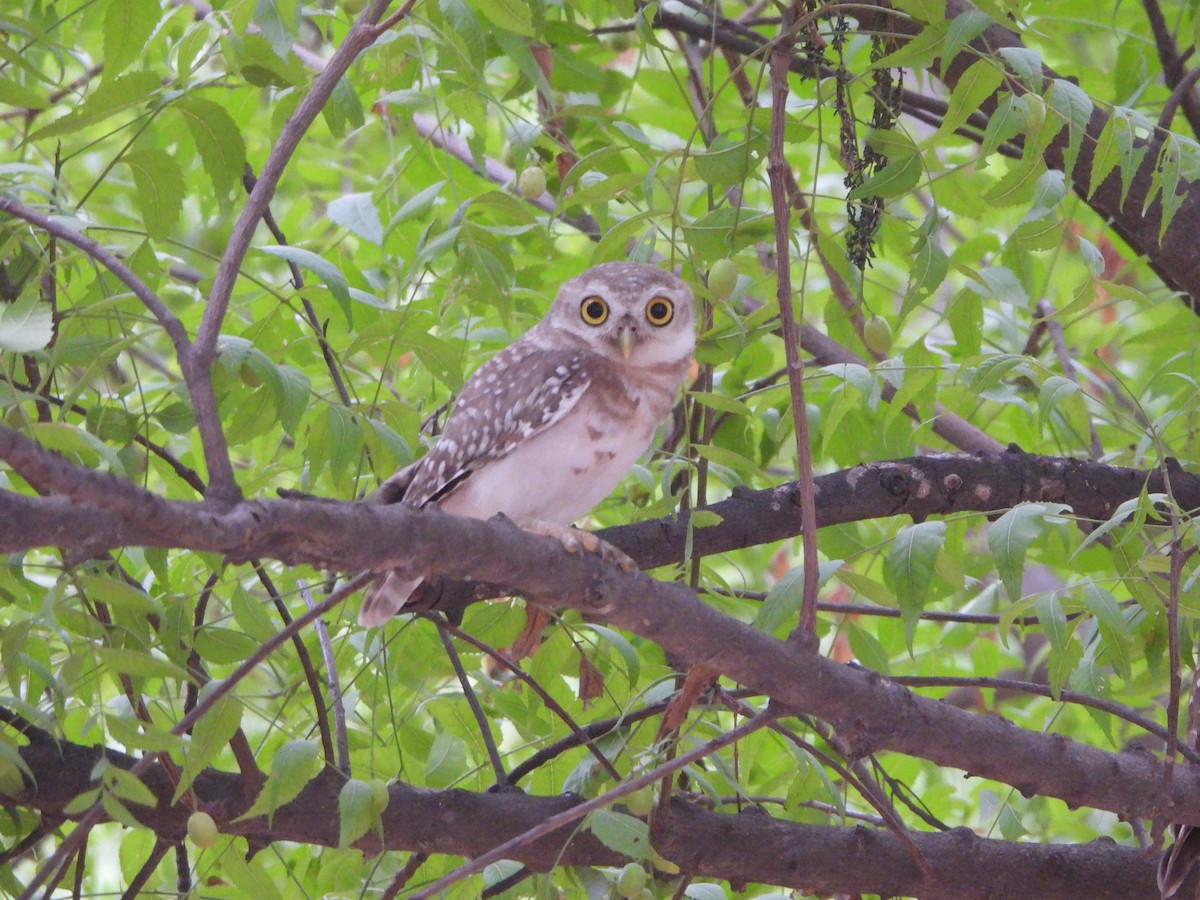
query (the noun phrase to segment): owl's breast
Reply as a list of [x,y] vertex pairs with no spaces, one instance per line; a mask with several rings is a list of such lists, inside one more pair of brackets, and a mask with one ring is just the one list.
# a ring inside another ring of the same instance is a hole
[[452,494],[440,503],[441,509],[454,514],[486,518],[501,512],[513,519],[536,519],[565,524],[574,521],[607,496],[646,449],[665,411],[660,397],[635,390],[596,390],[602,385],[593,384],[571,411],[559,421],[521,443],[503,458],[486,461]]

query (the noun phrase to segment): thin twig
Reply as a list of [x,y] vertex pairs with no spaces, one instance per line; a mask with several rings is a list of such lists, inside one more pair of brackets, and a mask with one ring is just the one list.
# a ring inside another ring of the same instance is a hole
[[[326,678],[333,715],[336,741],[338,771],[350,778],[351,773],[345,711],[342,693],[340,686],[335,658],[328,630],[323,618],[315,619],[314,627],[322,653],[326,670]],[[309,588],[306,580],[301,578],[298,582],[299,592],[309,611],[316,607],[316,602]]]
[[[313,702],[313,710],[321,740],[326,765],[334,767],[336,763],[334,740],[330,726],[327,707],[319,679],[307,647],[297,633],[293,638],[293,644],[303,671]],[[250,559],[250,564],[271,600],[285,627],[291,625],[292,617],[280,593],[259,559]]]
[[1158,124],[1160,130],[1169,131],[1172,120],[1181,103],[1187,98],[1193,96],[1192,91],[1200,77],[1200,66],[1190,70],[1179,82],[1174,88],[1160,113]]
[[397,872],[392,881],[381,896],[381,900],[393,900],[408,883],[418,870],[428,858],[429,854],[422,851],[416,851],[411,853],[404,866]]
[[153,873],[172,845],[172,844],[158,836],[148,857],[131,880],[122,895],[122,900],[135,900],[139,895]]
[[[1183,70],[1183,62],[1158,0],[1142,0],[1142,5],[1149,23],[1162,69],[1165,83],[1173,89],[1172,96],[1187,79]],[[1184,112],[1194,136],[1200,136],[1200,104],[1195,96],[1190,94],[1190,86],[1185,88],[1181,97]]]
[[476,722],[491,763],[497,787],[504,787],[508,786],[508,777],[493,736],[490,730],[490,725],[484,713],[447,629],[443,627],[444,617],[439,614],[430,616],[438,627],[438,633],[448,658],[451,663]]
[[795,6],[785,8],[780,32],[773,45],[770,58],[770,75],[772,103],[767,169],[773,208],[777,265],[777,297],[787,368],[797,452],[802,539],[803,595],[798,631],[810,635],[816,632],[818,577],[817,535],[811,449],[803,381],[804,368],[800,356],[800,338],[793,309],[790,254],[790,207],[784,172],[788,167],[783,151],[786,101],[789,93],[788,76],[794,42]]
[[[1068,690],[1061,690],[1056,695],[1048,685],[1013,679],[979,676],[966,677],[950,676],[894,676],[890,680],[910,688],[935,687],[965,687],[1014,691],[1051,698],[1061,702],[1074,704],[1100,710],[1130,723],[1167,742],[1170,734],[1169,730],[1138,714],[1126,706],[1107,700]],[[1190,747],[1183,747],[1179,751],[1191,762],[1200,766],[1200,752]]]

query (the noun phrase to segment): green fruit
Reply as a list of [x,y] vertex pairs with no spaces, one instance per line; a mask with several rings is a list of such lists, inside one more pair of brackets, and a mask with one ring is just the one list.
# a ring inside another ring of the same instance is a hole
[[654,793],[652,788],[646,787],[633,792],[625,796],[624,803],[631,815],[641,817],[649,814],[654,807]]
[[211,847],[216,843],[219,833],[215,821],[207,812],[197,811],[190,815],[187,824],[188,836],[195,845],[202,849]]
[[518,178],[517,187],[519,194],[526,199],[534,200],[540,197],[545,193],[547,185],[546,175],[540,167],[532,166],[523,170]]
[[640,864],[630,862],[623,867],[617,879],[617,890],[622,898],[639,898],[646,886],[647,874]]
[[725,299],[731,296],[736,288],[739,274],[737,267],[733,260],[724,257],[713,264],[708,274],[708,286],[713,295],[719,299]]
[[863,340],[865,345],[872,353],[885,354],[891,349],[893,339],[892,329],[887,320],[877,315],[869,318],[864,325]]

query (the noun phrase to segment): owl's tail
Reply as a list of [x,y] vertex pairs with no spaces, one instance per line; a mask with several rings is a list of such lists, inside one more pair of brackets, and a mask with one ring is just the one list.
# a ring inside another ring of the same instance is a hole
[[421,581],[421,579],[402,579],[395,570],[384,574],[368,589],[358,616],[358,623],[365,627],[380,627],[401,610]]

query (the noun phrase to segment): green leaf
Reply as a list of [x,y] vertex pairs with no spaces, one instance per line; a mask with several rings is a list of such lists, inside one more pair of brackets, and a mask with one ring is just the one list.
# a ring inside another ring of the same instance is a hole
[[706,183],[717,186],[739,184],[749,177],[766,158],[768,140],[765,134],[754,131],[747,135],[737,132],[718,135],[706,151],[693,156],[698,176]]
[[19,83],[8,78],[0,78],[0,105],[10,106],[18,109],[37,110],[45,109],[49,105],[49,101],[44,94]]
[[882,169],[876,172],[847,194],[848,200],[859,200],[875,196],[887,199],[897,197],[907,193],[918,184],[923,170],[921,156],[911,155],[889,163]]
[[157,149],[149,149],[125,154],[122,160],[132,171],[138,205],[148,236],[152,239],[161,240],[170,236],[180,216],[186,191],[183,174],[175,160],[164,151]]
[[12,303],[0,303],[0,350],[15,353],[28,353],[46,348],[53,336],[53,316],[51,306],[38,298],[36,292],[29,291]]
[[104,120],[131,107],[144,105],[162,89],[160,77],[152,72],[132,72],[102,82],[81,106],[34,133],[29,140],[35,142],[74,133],[88,126]]
[[266,39],[274,53],[281,59],[285,59],[289,54],[293,40],[292,30],[284,18],[275,0],[256,0],[252,20]]
[[996,561],[998,571],[1010,600],[1014,602],[1022,597],[1021,584],[1026,553],[1030,543],[1044,532],[1048,517],[1056,516],[1069,509],[1066,505],[1055,503],[1023,503],[1008,511],[988,527],[988,545]]
[[[192,740],[188,746],[180,779],[172,802],[177,804],[199,773],[209,766],[221,751],[227,748],[231,739],[240,726],[242,711],[241,701],[230,692],[221,697],[198,720],[192,730]],[[198,698],[200,702],[221,686],[222,682],[215,680],[204,685],[200,690]]]
[[1047,421],[1060,402],[1080,391],[1079,385],[1064,376],[1052,375],[1045,380],[1039,389],[1039,411],[1038,422],[1039,428],[1044,428]]
[[1003,143],[1011,139],[1021,132],[1025,124],[1028,105],[1024,98],[1007,92],[999,101],[996,109],[989,118],[980,147],[980,158],[984,159],[993,153]]
[[240,631],[213,625],[206,625],[196,632],[194,643],[197,653],[206,661],[221,665],[231,665],[240,663],[252,656],[260,646],[256,639]]
[[104,75],[106,79],[116,77],[142,55],[147,41],[158,22],[161,14],[161,8],[157,0],[111,0],[106,9],[103,24],[103,47]]
[[1048,660],[1048,672],[1051,691],[1055,699],[1059,698],[1062,688],[1075,670],[1082,657],[1082,648],[1077,640],[1073,640],[1073,626],[1068,621],[1056,595],[1051,593],[1039,597],[1035,604],[1036,613],[1040,624],[1050,644]]
[[188,683],[191,679],[184,667],[175,665],[172,661],[141,650],[126,649],[118,647],[96,647],[92,652],[96,653],[96,658],[104,668],[139,678],[165,678]]
[[346,316],[348,327],[353,327],[353,321],[350,310],[350,295],[345,277],[337,267],[317,254],[302,248],[286,245],[266,246],[256,248],[261,252],[284,259],[312,272],[331,292],[338,301]]
[[455,783],[462,775],[466,767],[467,757],[465,745],[461,738],[447,731],[440,731],[436,736],[425,763],[425,781],[427,786],[441,788],[447,787]]
[[[264,867],[261,856],[255,856],[245,851],[231,847],[230,851],[220,855],[220,870],[238,890],[236,895],[257,900],[283,900],[272,876]],[[243,837],[237,841],[246,841]]]
[[1122,117],[1114,113],[1110,115],[1096,143],[1093,155],[1087,196],[1091,198],[1107,177],[1119,163],[1123,156],[1120,140],[1120,135],[1128,130],[1128,125]]
[[103,404],[88,407],[85,421],[87,430],[101,440],[118,444],[129,443],[137,433],[139,422],[138,418],[120,407]]
[[694,528],[700,528],[713,527],[720,524],[724,518],[712,510],[694,510],[688,517],[688,524]]
[[949,259],[935,240],[924,234],[914,242],[914,255],[901,312],[901,320],[921,301],[925,299],[941,286],[945,279],[949,268]]
[[966,122],[971,115],[977,112],[999,87],[1003,77],[1002,69],[990,57],[984,57],[971,65],[960,77],[952,92],[949,104],[937,133],[940,136],[949,135]]
[[637,651],[629,641],[619,632],[607,627],[593,623],[587,623],[585,627],[595,633],[604,641],[615,649],[621,658],[628,683],[632,687],[638,682],[640,675],[640,658]]
[[119,578],[97,573],[84,573],[77,578],[83,594],[93,601],[100,601],[117,610],[128,610],[143,615],[161,615],[163,611],[159,603],[140,587],[136,587]]
[[1046,171],[1045,162],[1039,158],[1030,157],[1011,164],[1008,172],[984,193],[984,202],[1001,207],[1013,206],[1027,201],[1037,181]]
[[1009,68],[1033,93],[1041,94],[1044,82],[1044,73],[1041,55],[1037,50],[1024,47],[1007,47],[998,49],[996,53],[1007,64]]
[[1064,152],[1064,169],[1068,174],[1074,171],[1080,147],[1094,108],[1091,98],[1078,86],[1064,79],[1054,79],[1046,95],[1048,105],[1060,118],[1069,130],[1068,148]]
[[951,19],[948,26],[943,44],[941,55],[947,63],[955,58],[963,46],[983,33],[993,22],[990,16],[978,10],[968,8]]
[[322,108],[322,116],[333,134],[340,138],[346,135],[347,129],[361,128],[365,123],[365,114],[359,96],[343,76],[335,85],[329,100]]
[[1167,502],[1169,497],[1163,493],[1147,493],[1131,498],[1121,503],[1107,520],[1101,523],[1088,533],[1072,555],[1072,559],[1093,543],[1100,540],[1136,513],[1140,513],[1138,519],[1144,519],[1147,507],[1152,508],[1155,504]]
[[977,292],[964,288],[958,292],[951,301],[947,313],[947,317],[956,343],[961,353],[967,358],[976,355],[980,352],[982,341],[983,313],[982,300]]
[[280,400],[280,417],[284,430],[290,435],[295,436],[300,420],[311,398],[312,393],[311,382],[303,371],[288,365],[280,365],[275,368],[280,377],[280,385],[282,396]]
[[107,764],[102,777],[104,783],[112,793],[124,803],[132,803],[144,806],[153,807],[157,805],[157,799],[154,793],[135,775],[116,766]]
[[904,625],[906,643],[911,655],[916,626],[925,607],[926,596],[934,574],[934,568],[946,536],[946,523],[938,521],[928,521],[902,528],[893,539],[892,546],[883,566],[884,581],[896,596]]
[[527,0],[472,0],[471,6],[496,26],[526,37],[535,37],[532,13]]
[[758,242],[771,240],[773,235],[773,220],[770,214],[747,207],[736,209],[725,206],[713,210],[690,223],[685,222],[682,227],[689,244],[701,256],[713,259],[733,255],[740,249]]
[[120,714],[110,711],[105,714],[105,725],[111,737],[130,750],[136,749],[146,751],[162,751],[172,754],[182,754],[184,743],[182,738],[163,729],[142,722],[128,714]]
[[851,622],[847,627],[847,634],[851,651],[856,659],[865,667],[886,676],[890,671],[890,657],[883,645],[875,636],[868,631]]
[[1009,268],[1002,266],[990,266],[980,271],[979,275],[990,294],[1002,302],[1018,308],[1027,308],[1031,306],[1028,294],[1016,275]]
[[14,797],[25,790],[27,784],[36,788],[36,780],[27,763],[16,748],[0,739],[0,797]]
[[[771,633],[788,623],[795,615],[801,606],[803,595],[803,565],[792,567],[773,585],[761,605],[753,623],[756,628]],[[827,560],[818,563],[818,588],[824,585],[844,564],[844,560]]]
[[587,826],[599,841],[612,850],[634,860],[642,860],[650,858],[649,824],[630,815],[606,809],[599,809],[589,814],[586,819]]
[[246,146],[235,122],[224,108],[211,100],[192,95],[178,98],[172,107],[182,118],[191,135],[215,194],[221,200],[226,200],[231,190],[240,185],[246,162]]
[[1093,582],[1089,582],[1084,589],[1084,604],[1095,619],[1099,629],[1106,657],[1123,681],[1129,686],[1132,681],[1132,662],[1135,649],[1128,622],[1116,598]]
[[388,803],[388,794],[385,786],[378,782],[370,783],[356,779],[349,779],[340,791],[338,800],[339,818],[339,848],[345,848],[372,829],[382,833],[381,815]]
[[[1174,134],[1167,133],[1153,174],[1153,178],[1162,207],[1159,235],[1160,241],[1187,195],[1177,190],[1182,176],[1182,156],[1178,139]],[[1152,190],[1147,192],[1142,214],[1147,211],[1157,192]]]
[[272,827],[274,812],[295,798],[316,773],[316,763],[319,753],[319,742],[308,740],[292,740],[282,745],[274,754],[271,771],[253,805],[237,821],[261,815],[267,815],[268,828]]
[[358,236],[376,245],[381,245],[383,240],[383,228],[378,209],[369,192],[347,194],[330,201],[326,208],[326,216],[336,224],[345,227]]

